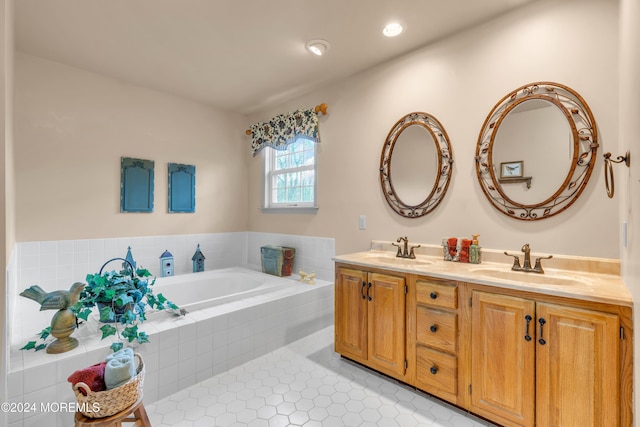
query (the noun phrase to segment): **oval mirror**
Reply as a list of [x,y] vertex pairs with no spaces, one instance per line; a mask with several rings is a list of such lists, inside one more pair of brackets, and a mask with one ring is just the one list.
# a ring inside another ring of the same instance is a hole
[[439,121],[429,114],[417,112],[405,115],[392,128],[387,137],[383,147],[380,163],[380,177],[382,189],[387,201],[396,213],[409,218],[421,217],[432,211],[441,201],[448,187],[451,175],[452,153],[448,137]]
[[506,215],[521,220],[537,220],[547,218],[563,211],[576,201],[586,185],[594,167],[598,145],[595,121],[586,102],[573,90],[557,83],[540,82],[520,87],[500,100],[487,117],[481,131],[476,149],[476,173],[484,193],[493,206]]

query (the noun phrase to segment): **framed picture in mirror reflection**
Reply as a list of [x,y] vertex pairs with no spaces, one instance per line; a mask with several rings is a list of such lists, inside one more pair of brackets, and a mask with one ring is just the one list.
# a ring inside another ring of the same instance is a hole
[[500,178],[510,178],[523,177],[523,161],[511,161],[509,162],[504,162],[500,163]]

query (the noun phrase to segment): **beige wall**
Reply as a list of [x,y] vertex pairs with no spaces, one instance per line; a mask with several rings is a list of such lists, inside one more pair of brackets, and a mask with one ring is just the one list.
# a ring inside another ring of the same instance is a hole
[[[337,254],[367,249],[371,239],[391,240],[406,234],[411,241],[438,244],[444,236],[469,236],[473,233],[481,233],[480,242],[483,247],[516,250],[525,242],[529,242],[534,252],[618,258],[618,203],[607,199],[604,190],[602,152],[616,150],[618,138],[617,94],[617,0],[577,0],[563,1],[541,0],[512,13],[321,89],[287,103],[251,116],[251,121],[265,120],[276,114],[325,102],[329,104],[329,114],[320,120],[322,142],[319,149],[318,193],[319,209],[317,215],[287,215],[265,214],[260,212],[262,163],[260,157],[249,159],[249,230],[335,237]],[[489,110],[508,92],[524,84],[545,80],[566,84],[584,97],[593,111],[601,137],[596,166],[590,182],[579,201],[562,214],[542,221],[524,222],[508,218],[494,209],[484,197],[475,176],[474,155],[479,131]],[[379,185],[379,157],[388,131],[401,116],[412,111],[425,111],[435,116],[444,126],[450,138],[455,158],[452,181],[444,200],[431,214],[419,219],[405,219],[394,213],[387,205]],[[358,230],[359,214],[367,215],[367,230]]]
[[632,155],[630,169],[620,165],[614,167],[618,185],[615,196],[621,207],[621,223],[627,222],[628,236],[626,248],[622,240],[622,252],[623,278],[635,301],[634,327],[636,334],[634,349],[635,356],[634,371],[635,396],[634,397],[635,425],[638,425],[638,416],[640,409],[637,388],[640,383],[640,340],[636,337],[640,329],[640,317],[637,313],[640,296],[640,196],[640,162],[633,156],[640,153],[640,142],[637,137],[640,133],[640,81],[638,77],[640,73],[640,28],[637,24],[640,20],[640,3],[636,0],[621,0],[620,17],[620,121],[620,143],[614,155],[621,155],[629,149]]
[[[223,112],[192,101],[126,84],[110,78],[39,58],[19,53],[16,57],[16,105],[15,112],[17,217],[16,236],[19,242],[68,239],[242,231],[247,229],[246,213],[247,174],[244,153],[247,144],[242,138],[246,124],[244,116]],[[155,160],[155,204],[153,213],[119,213],[120,161],[121,156]],[[196,165],[196,214],[167,214],[167,165],[168,161]]]

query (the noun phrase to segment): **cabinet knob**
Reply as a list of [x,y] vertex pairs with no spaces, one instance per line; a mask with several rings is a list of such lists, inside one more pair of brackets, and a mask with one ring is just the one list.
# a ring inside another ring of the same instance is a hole
[[430,298],[435,300],[436,298],[437,300],[438,294],[435,292],[431,292],[430,294]]
[[432,366],[430,369],[431,374],[435,375],[436,373],[437,375],[438,370],[439,369],[435,366]]
[[431,325],[430,327],[430,331],[434,333],[437,332],[438,328],[437,325],[433,324],[435,325]]

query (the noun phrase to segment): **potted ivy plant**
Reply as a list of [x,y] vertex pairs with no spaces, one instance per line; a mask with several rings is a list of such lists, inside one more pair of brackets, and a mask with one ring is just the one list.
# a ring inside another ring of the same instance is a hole
[[[100,322],[104,323],[100,329],[102,333],[102,339],[118,334],[120,340],[110,346],[114,352],[122,348],[124,338],[129,342],[137,341],[141,344],[149,341],[146,333],[138,330],[138,324],[146,321],[146,311],[147,307],[160,310],[169,309],[179,310],[178,306],[169,301],[161,294],[154,294],[153,289],[155,278],[147,269],[140,268],[136,269],[126,260],[122,258],[113,258],[105,263],[98,273],[86,275],[87,284],[80,295],[79,300],[72,309],[78,318],[87,321],[88,317],[92,312],[94,307],[98,308]],[[122,260],[129,265],[119,271],[114,270],[103,272],[105,266],[114,260]],[[123,328],[121,332],[117,329],[120,324]]]

